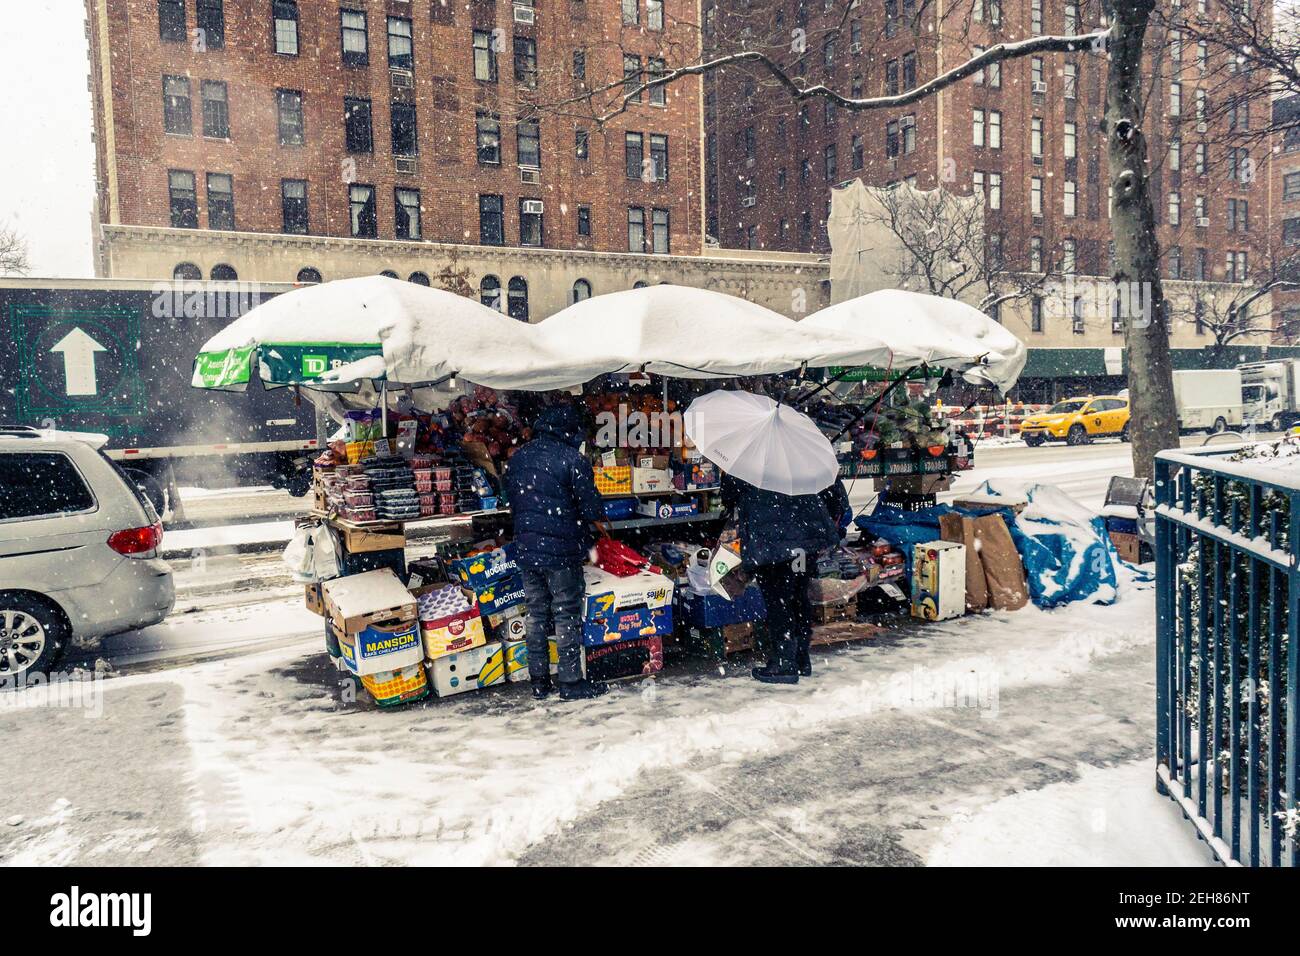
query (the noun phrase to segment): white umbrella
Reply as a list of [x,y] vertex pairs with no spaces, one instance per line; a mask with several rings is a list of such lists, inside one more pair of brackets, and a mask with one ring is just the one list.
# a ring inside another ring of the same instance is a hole
[[718,390],[695,399],[685,413],[684,424],[686,433],[703,455],[726,472],[760,488],[788,495],[815,494],[830,486],[838,475],[839,466],[830,442],[810,418],[792,407],[753,393],[736,390]]

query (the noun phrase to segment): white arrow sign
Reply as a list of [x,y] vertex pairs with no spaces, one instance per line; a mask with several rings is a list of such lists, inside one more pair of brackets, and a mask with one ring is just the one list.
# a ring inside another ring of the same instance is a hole
[[79,327],[75,327],[54,346],[49,351],[63,354],[66,385],[65,391],[68,396],[87,395],[96,395],[98,391],[94,353],[108,351]]

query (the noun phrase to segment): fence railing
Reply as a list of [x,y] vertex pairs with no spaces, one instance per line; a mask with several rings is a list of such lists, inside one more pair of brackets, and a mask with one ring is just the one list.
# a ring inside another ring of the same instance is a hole
[[1300,684],[1300,473],[1255,467],[1248,461],[1225,461],[1225,448],[1159,454],[1156,461],[1157,663],[1157,772],[1159,789],[1176,800],[1218,857],[1226,863],[1260,866],[1300,866],[1300,766],[1297,691]]

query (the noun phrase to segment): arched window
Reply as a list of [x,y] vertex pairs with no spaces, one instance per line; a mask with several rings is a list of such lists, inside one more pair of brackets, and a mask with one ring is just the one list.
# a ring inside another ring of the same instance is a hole
[[296,282],[302,284],[322,283],[322,275],[318,270],[312,267],[304,267],[297,272]]
[[529,322],[528,283],[521,275],[510,278],[508,285],[508,313],[510,317],[523,322]]
[[480,282],[480,300],[482,304],[490,308],[501,310],[501,286],[499,278],[494,275],[485,275]]
[[201,269],[195,264],[188,262],[177,264],[173,271],[173,280],[178,281],[201,281],[203,277]]
[[214,281],[237,281],[238,277],[236,270],[228,264],[218,264],[211,269],[210,278]]
[[398,279],[399,277],[395,271],[391,270],[383,270],[379,275],[387,278],[394,279]]
[[572,301],[575,303],[589,299],[592,295],[592,290],[591,283],[585,279],[578,279],[574,284],[572,290]]
[[415,271],[409,277],[409,281],[420,286],[429,287],[431,283],[428,275],[421,271]]
[[633,284],[633,289],[641,289],[647,287],[647,282],[639,280]]

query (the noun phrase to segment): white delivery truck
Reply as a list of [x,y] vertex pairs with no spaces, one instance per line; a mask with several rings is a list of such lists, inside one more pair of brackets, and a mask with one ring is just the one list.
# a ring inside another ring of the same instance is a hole
[[1220,432],[1243,425],[1242,373],[1236,369],[1184,370],[1173,372],[1175,398],[1179,417],[1180,428],[1184,431]]
[[1258,427],[1278,431],[1283,431],[1300,421],[1300,359],[1289,358],[1241,365],[1239,369],[1242,379],[1246,423]]

